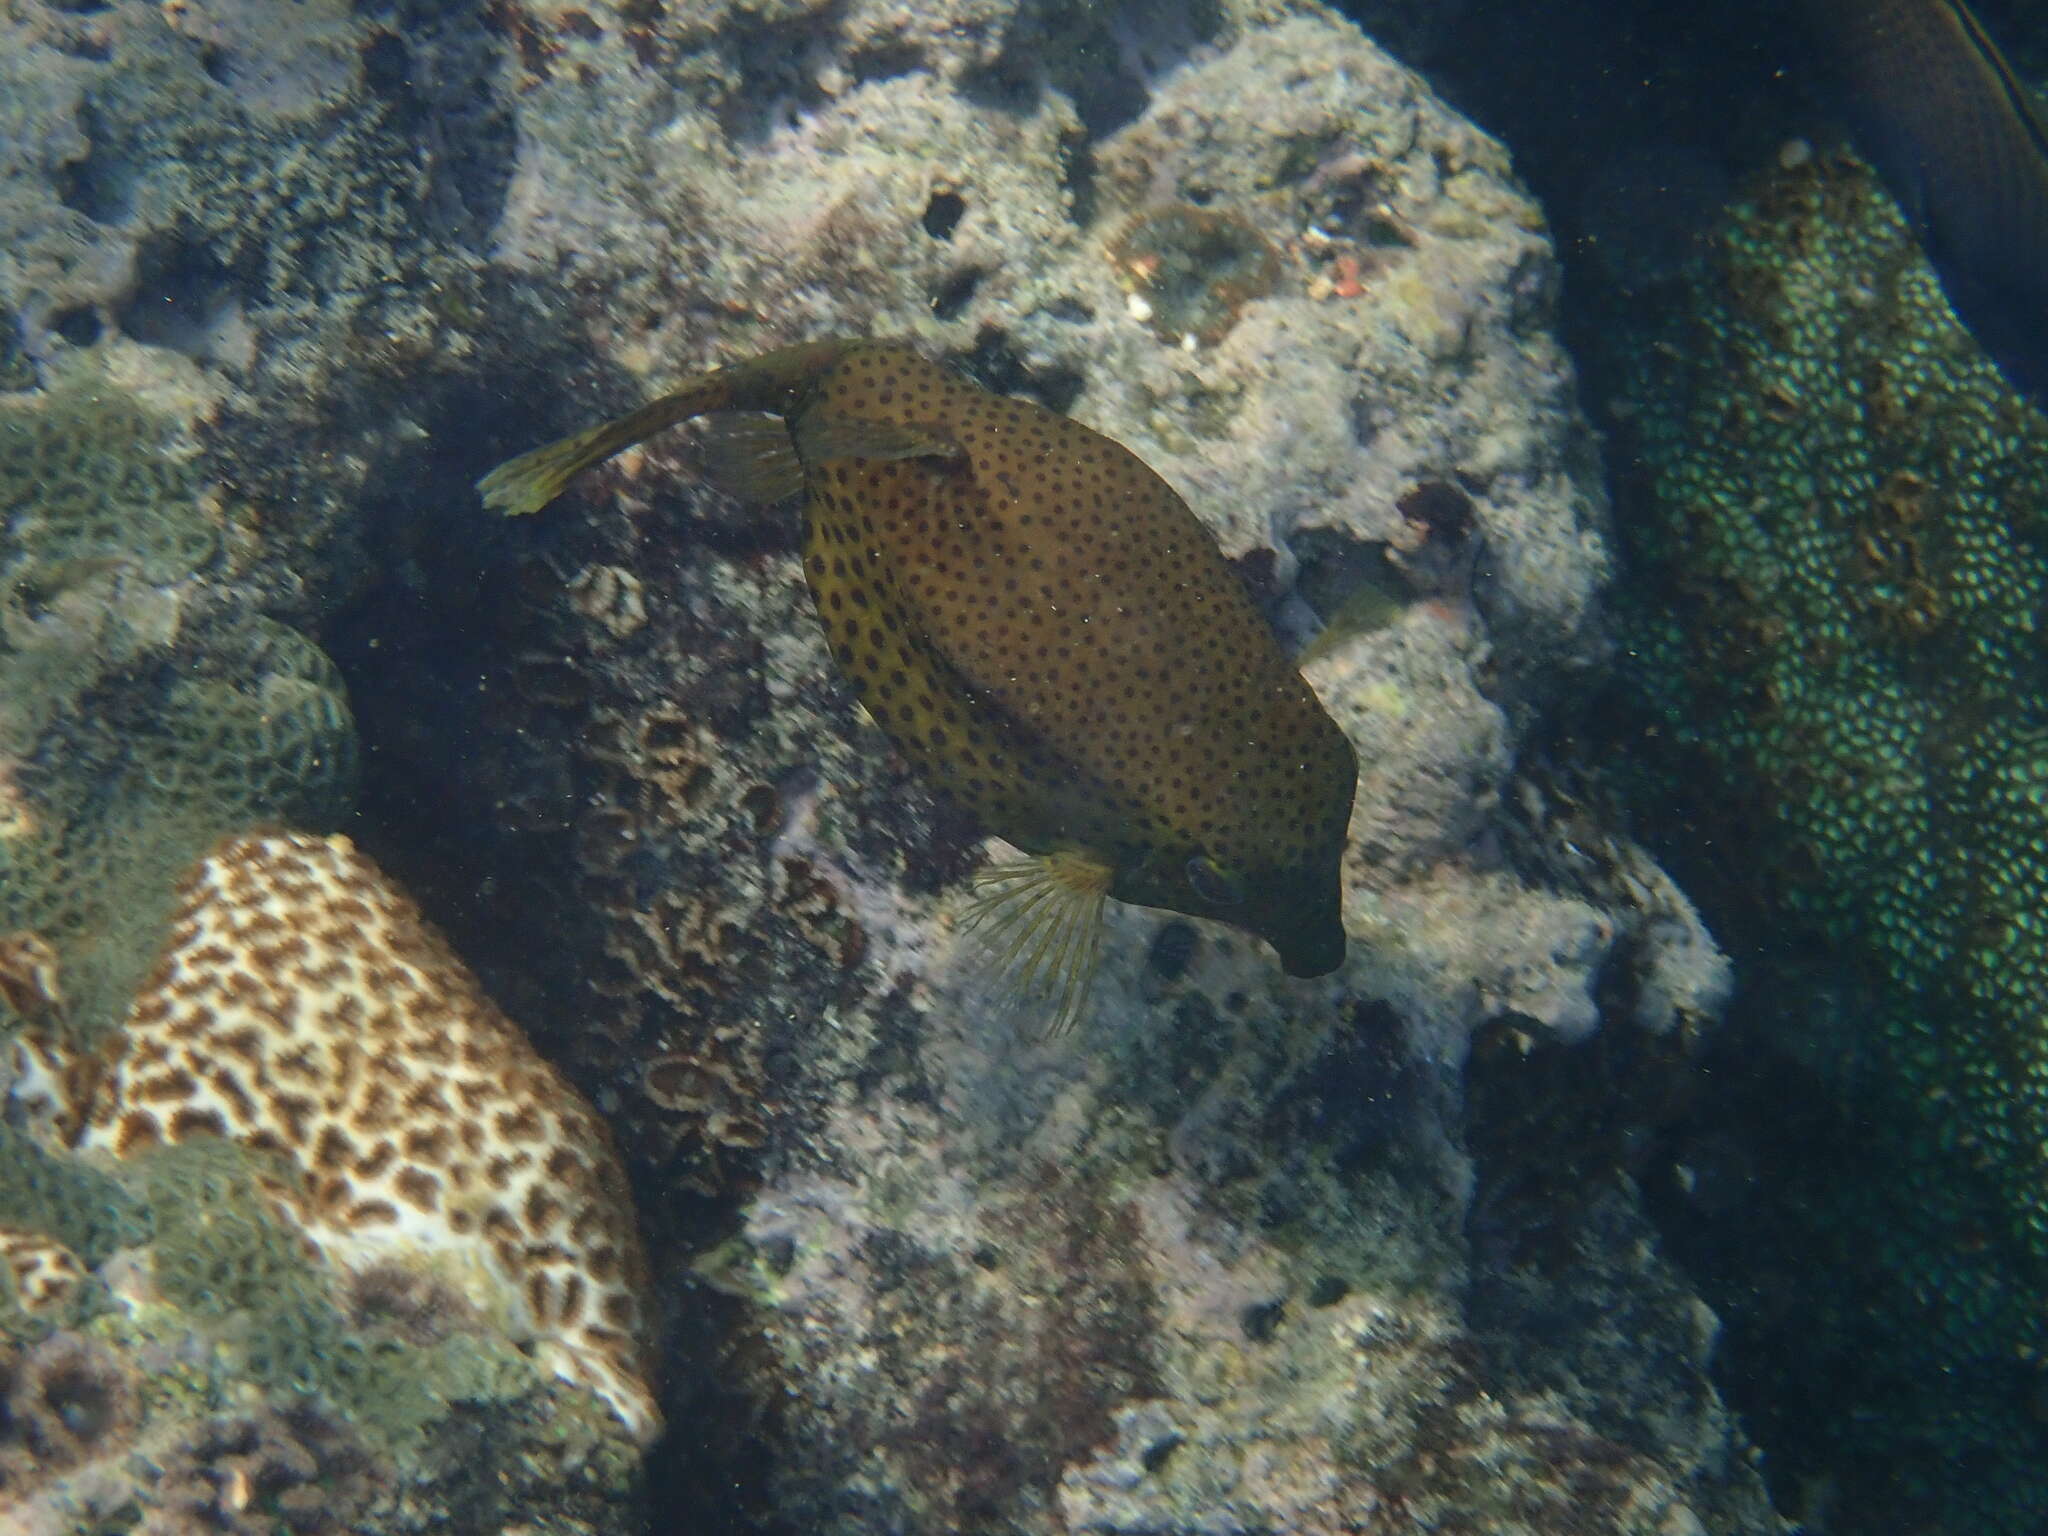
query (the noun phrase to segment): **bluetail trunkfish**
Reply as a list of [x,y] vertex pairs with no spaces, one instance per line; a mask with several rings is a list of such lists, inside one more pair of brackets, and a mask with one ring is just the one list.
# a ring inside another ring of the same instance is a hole
[[707,445],[715,478],[751,500],[804,496],[803,567],[834,658],[862,704],[907,758],[1029,858],[982,870],[968,922],[986,927],[1014,987],[1050,995],[1049,1033],[1074,1024],[1096,963],[1105,898],[1227,922],[1267,940],[1291,976],[1321,976],[1344,960],[1339,876],[1356,781],[1355,753],[1249,599],[1208,531],[1166,482],[1124,446],[1036,403],[995,395],[899,342],[831,339],[787,348],[697,377],[632,413],[511,460],[478,482],[486,504],[511,515],[539,511],[584,469],[688,417],[732,412]]
[[1915,230],[1955,312],[2018,391],[2040,400],[2048,382],[2048,136],[2033,100],[1969,8],[1958,0],[1800,0],[1818,41],[1835,65],[1858,146],[1881,174]]

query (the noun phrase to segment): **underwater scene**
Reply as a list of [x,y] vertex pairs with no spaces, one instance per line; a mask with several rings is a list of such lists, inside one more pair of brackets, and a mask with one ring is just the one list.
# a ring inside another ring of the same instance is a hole
[[2021,0],[0,0],[0,1536],[2048,1536],[2048,11]]

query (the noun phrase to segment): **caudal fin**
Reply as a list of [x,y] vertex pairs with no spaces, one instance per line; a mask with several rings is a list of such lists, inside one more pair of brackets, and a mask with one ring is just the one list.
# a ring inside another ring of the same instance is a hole
[[476,483],[486,505],[508,516],[536,513],[562,493],[569,481],[582,471],[704,409],[705,390],[695,386],[664,396],[616,419],[537,448],[500,465]]
[[570,480],[589,467],[685,419],[716,411],[748,411],[787,414],[799,390],[860,342],[847,339],[831,339],[788,347],[697,377],[676,390],[615,419],[528,452],[497,467],[476,483],[486,505],[509,516],[535,513],[561,494]]

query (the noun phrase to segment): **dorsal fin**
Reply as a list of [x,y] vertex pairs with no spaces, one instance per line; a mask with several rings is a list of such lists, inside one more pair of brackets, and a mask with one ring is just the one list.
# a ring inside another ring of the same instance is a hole
[[781,418],[768,415],[721,414],[708,419],[703,441],[706,473],[715,485],[736,499],[767,504],[783,501],[804,491],[804,469],[786,423]]
[[925,458],[957,462],[965,454],[957,439],[944,429],[928,425],[886,422],[843,416],[828,410],[812,409],[800,414],[793,426],[797,454],[806,465],[849,459],[896,461]]

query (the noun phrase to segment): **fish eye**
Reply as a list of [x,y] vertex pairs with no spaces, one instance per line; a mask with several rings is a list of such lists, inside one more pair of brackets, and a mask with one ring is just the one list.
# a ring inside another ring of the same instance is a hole
[[1198,855],[1188,860],[1186,874],[1189,885],[1200,899],[1215,906],[1236,906],[1244,900],[1244,893],[1241,880],[1224,865],[1206,855]]

